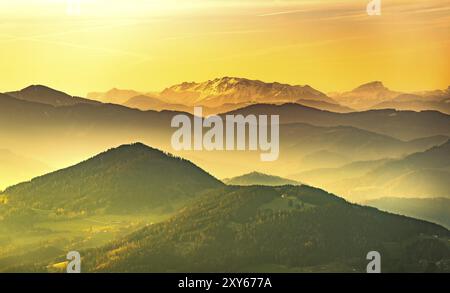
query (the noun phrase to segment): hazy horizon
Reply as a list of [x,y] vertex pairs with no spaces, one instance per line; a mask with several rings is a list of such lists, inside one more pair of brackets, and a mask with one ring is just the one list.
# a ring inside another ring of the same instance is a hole
[[[387,84],[381,80],[369,80],[360,84],[355,84],[352,88],[345,89],[338,91],[324,91],[319,88],[314,86],[307,82],[299,84],[288,83],[283,81],[277,80],[268,80],[254,79],[243,76],[220,76],[205,80],[186,80],[180,83],[180,84],[185,82],[190,83],[201,83],[214,80],[219,79],[226,77],[239,78],[258,81],[261,81],[265,83],[279,83],[294,86],[310,86],[315,89],[325,94],[336,93],[342,93],[351,91],[362,85],[363,85],[375,82],[382,82],[384,86],[390,90],[401,92],[410,93],[417,93],[429,91],[440,90],[446,90],[450,85],[439,88],[427,88],[411,91],[407,91],[391,87]],[[133,88],[125,88],[114,86],[102,89],[92,89],[81,95],[77,95],[63,88],[53,87],[47,84],[33,83],[29,83],[22,86],[18,88],[9,88],[0,92],[6,93],[21,90],[31,86],[43,86],[48,87],[55,90],[61,91],[69,95],[88,98],[88,95],[92,93],[105,93],[113,89],[127,91],[136,91],[143,94],[158,93],[170,87],[179,84],[170,84],[160,89],[148,89],[140,90]]]
[[74,95],[83,96],[88,92],[115,88],[134,89],[140,91],[159,91],[168,86],[186,81],[203,81],[223,76],[233,76],[266,81],[279,81],[291,84],[308,84],[324,92],[345,91],[372,80],[381,80],[390,88],[407,92],[447,88],[450,83],[448,52],[450,48],[448,29],[449,9],[443,0],[383,2],[383,14],[379,17],[368,17],[365,12],[366,1],[265,1],[257,0],[244,2],[201,0],[186,2],[182,5],[169,1],[127,1],[108,3],[104,1],[81,1],[80,15],[66,14],[66,1],[22,1],[11,2],[0,10],[3,21],[0,27],[1,61],[3,65],[0,92],[21,88],[29,84],[42,84],[67,91]]

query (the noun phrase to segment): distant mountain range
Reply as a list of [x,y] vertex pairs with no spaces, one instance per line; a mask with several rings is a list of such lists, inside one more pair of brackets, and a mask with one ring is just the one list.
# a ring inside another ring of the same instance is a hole
[[170,104],[163,101],[157,98],[149,96],[142,95],[138,95],[131,98],[122,104],[130,108],[134,108],[146,111],[147,110],[157,110],[155,111],[168,110],[177,111],[190,113],[193,112],[193,108],[185,105],[179,104]]
[[439,146],[433,147],[425,151],[412,154],[400,159],[363,162],[353,163],[337,168],[319,169],[302,172],[291,177],[306,183],[323,187],[330,191],[340,194],[358,201],[362,201],[382,197],[417,197],[422,198],[441,197],[450,198],[450,193],[448,182],[450,175],[450,141]]
[[262,104],[250,106],[226,113],[236,115],[241,114],[245,116],[250,114],[257,115],[279,115],[281,124],[298,123],[306,123],[318,126],[350,126],[382,134],[401,139],[408,140],[424,137],[438,135],[443,135],[450,136],[450,116],[436,111],[425,111],[421,112],[405,111],[398,111],[390,109],[378,110],[370,110],[361,112],[341,113],[330,112],[295,104],[272,105]]
[[2,148],[10,149],[26,156],[34,157],[52,166],[59,168],[71,165],[112,146],[134,142],[143,137],[147,138],[146,142],[162,148],[162,141],[167,148],[169,134],[173,132],[169,125],[174,113],[149,111],[145,112],[118,105],[98,103],[93,104],[87,103],[81,103],[70,106],[55,106],[42,103],[28,101],[14,98],[8,95],[0,94],[0,128],[4,138]]
[[374,160],[386,158],[396,158],[419,151],[423,151],[432,147],[446,142],[449,138],[448,136],[440,135],[404,141],[399,139],[354,127],[346,126],[325,127],[302,123],[292,123],[280,125],[280,142],[283,153],[281,156],[287,155],[288,159],[292,160],[294,156],[301,158],[302,159],[297,161],[303,165],[296,168],[309,169],[313,167],[340,165],[353,161],[370,160]]
[[203,82],[186,82],[169,87],[159,93],[154,92],[146,93],[129,90],[112,89],[104,93],[95,92],[88,94],[88,98],[110,103],[116,103],[143,110],[170,110],[192,112],[192,106],[204,106],[206,115],[221,113],[237,109],[254,104],[275,104],[294,103],[327,111],[343,113],[373,109],[389,109],[418,111],[435,110],[443,113],[450,114],[449,102],[450,96],[449,88],[442,90],[415,92],[410,93],[390,90],[379,81],[370,82],[347,92],[326,94],[309,86],[290,85],[275,82],[271,83],[236,77],[223,77]]
[[271,103],[280,104],[290,102],[331,111],[342,112],[350,112],[352,109],[342,106],[321,92],[316,90],[309,86],[294,86],[286,84],[276,83],[266,83],[261,81],[242,78],[230,77],[225,77],[199,83],[187,82],[169,87],[164,90],[160,93],[141,93],[131,90],[125,90],[113,89],[104,93],[95,92],[87,94],[89,98],[105,102],[109,102],[122,104],[128,107],[144,110],[171,110],[188,112],[192,113],[193,106],[202,106],[206,115],[226,112],[254,104],[261,103]]
[[450,228],[450,198],[402,198],[389,197],[385,198],[381,198],[365,202],[364,204],[378,208],[378,209],[394,213],[408,216],[433,222],[442,225],[448,229]]
[[126,102],[130,99],[137,96],[143,95],[143,93],[137,91],[131,90],[125,90],[114,88],[106,92],[92,92],[87,94],[87,98],[89,99],[101,101],[101,102],[106,103],[122,104]]
[[[415,152],[419,152],[444,142],[450,137],[450,115],[432,111],[416,112],[385,110],[375,110],[351,113],[337,113],[316,109],[293,103],[295,104],[273,105],[261,104],[249,106],[226,113],[248,115],[269,114],[280,115],[280,138],[281,144],[280,159],[272,164],[261,163],[258,157],[250,152],[244,156],[237,152],[186,152],[178,154],[191,160],[220,177],[231,177],[256,170],[260,172],[285,176],[316,168],[333,168],[357,161],[362,161],[398,158]],[[42,97],[44,103],[15,98],[5,94],[0,94],[0,129],[7,140],[3,140],[3,148],[11,149],[25,156],[37,158],[41,161],[56,168],[63,168],[74,164],[112,146],[139,141],[173,152],[169,142],[174,130],[170,125],[172,117],[181,112],[169,111],[142,111],[114,104],[94,103],[79,103],[69,106],[57,106],[45,104],[48,99],[44,93],[54,91],[44,91]]]
[[378,81],[373,82],[362,85],[349,92],[331,94],[331,97],[342,105],[358,110],[379,109],[387,109],[406,110],[419,111],[432,110],[439,111],[443,113],[450,114],[450,87],[445,90],[428,91],[413,93],[408,93],[393,91],[384,86],[382,82]]
[[447,95],[438,100],[429,100],[420,96],[414,95],[400,95],[393,99],[380,103],[376,105],[372,106],[372,109],[382,109],[391,108],[399,110],[408,110],[417,111],[432,110],[439,111],[443,113],[450,114],[450,93],[447,89]]
[[378,81],[374,81],[360,86],[356,88],[351,91],[342,93],[332,94],[332,97],[340,103],[359,110],[364,109],[369,109],[373,106],[386,101],[395,98],[402,93],[393,91],[392,91],[385,87],[382,82]]
[[[416,152],[421,152],[447,141],[450,136],[450,116],[436,111],[417,112],[388,110],[372,110],[360,112],[338,113],[327,111],[292,103],[280,105],[258,104],[243,107],[224,114],[261,114],[280,115],[280,140],[281,144],[280,159],[272,164],[264,164],[251,154],[242,155],[232,152],[214,152],[198,154],[194,152],[185,152],[178,154],[191,160],[220,177],[231,177],[256,170],[281,176],[286,176],[326,168],[340,168],[345,165],[360,161],[372,161],[397,159]],[[0,131],[9,140],[4,140],[2,147],[13,150],[25,156],[37,158],[45,164],[60,168],[72,165],[111,146],[138,141],[153,145],[171,152],[170,137],[174,130],[170,126],[171,118],[180,112],[172,111],[143,111],[113,104],[107,104],[76,98],[64,93],[41,86],[33,86],[12,94],[0,94]],[[420,93],[434,100],[444,95],[444,91]],[[136,92],[116,90],[108,94],[111,99],[117,91],[127,98]],[[153,103],[162,109],[166,103],[156,98]],[[329,187],[326,175],[317,186]],[[379,82],[362,88],[364,90],[381,87]],[[391,190],[401,191],[403,184],[399,181]],[[437,170],[434,178],[443,178],[447,174]],[[188,106],[178,105],[181,111]],[[224,106],[234,108],[235,104],[228,104]],[[138,100],[144,96],[130,98]],[[8,182],[16,184],[21,180]],[[344,173],[349,169],[345,168],[340,173]],[[421,176],[418,172],[413,176]]]
[[246,186],[256,185],[269,186],[294,185],[300,185],[300,183],[296,181],[284,178],[277,176],[269,175],[258,172],[253,172],[247,174],[223,180],[223,182],[229,185]]
[[392,196],[400,196],[403,194],[409,197],[450,197],[450,193],[448,189],[448,180],[450,177],[450,141],[448,141],[440,146],[436,146],[426,151],[413,154],[399,160],[388,162],[368,173],[367,175],[372,185],[376,185],[383,186],[384,190],[378,192],[379,195]]
[[310,100],[321,101],[329,103],[336,103],[322,92],[316,90],[309,86],[293,86],[276,82],[272,83],[266,83],[261,81],[242,78],[230,77],[224,77],[200,83],[190,82],[192,83],[184,83],[170,87],[161,92],[160,97],[165,100],[174,103],[182,101],[187,105],[202,105],[216,107],[229,103],[235,104],[244,103],[281,103],[294,102],[301,99],[306,100]]

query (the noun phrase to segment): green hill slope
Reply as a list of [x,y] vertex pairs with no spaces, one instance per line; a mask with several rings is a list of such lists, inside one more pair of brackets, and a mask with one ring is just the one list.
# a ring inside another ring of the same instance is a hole
[[91,212],[102,211],[123,213],[131,211],[146,210],[157,208],[169,208],[195,196],[206,189],[219,187],[224,184],[190,162],[167,154],[142,144],[138,143],[130,145],[124,145],[105,152],[72,167],[36,178],[31,181],[8,188],[0,196],[7,199],[6,208],[14,209],[27,208],[56,211],[61,209],[72,212]]
[[122,240],[102,248],[84,252],[83,262],[86,271],[129,272],[221,272],[244,271],[317,271],[324,267],[329,271],[364,271],[366,266],[365,256],[369,251],[376,250],[382,254],[383,271],[449,271],[450,251],[448,245],[449,231],[440,226],[414,219],[381,212],[375,209],[350,204],[340,198],[320,190],[305,186],[263,187],[254,186],[250,187],[228,187],[213,192],[168,221],[141,229]]

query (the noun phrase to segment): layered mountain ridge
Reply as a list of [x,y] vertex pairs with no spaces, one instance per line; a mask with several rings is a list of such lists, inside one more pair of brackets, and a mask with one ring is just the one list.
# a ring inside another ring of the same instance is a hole
[[[166,220],[141,226],[127,226],[131,233],[106,244],[82,250],[84,272],[91,272],[282,272],[364,272],[366,265],[366,253],[375,250],[383,254],[383,272],[448,272],[450,256],[448,242],[450,232],[442,226],[423,221],[379,211],[375,209],[349,203],[340,197],[306,185],[262,186],[226,186],[190,162],[174,157],[140,143],[136,143],[109,150],[75,166],[49,174],[10,188],[0,195],[0,221],[4,224],[17,213],[19,218],[31,221],[24,227],[38,231],[35,226],[49,217],[63,217],[73,225],[84,219],[92,221],[90,213],[120,213],[131,216],[148,207],[155,208],[179,201],[179,205],[173,205],[173,216]],[[52,246],[33,251],[41,251],[38,257],[27,259],[27,254],[11,259],[0,259],[0,271],[13,272],[51,272],[63,270],[66,263],[60,247]],[[103,233],[109,223],[100,222]],[[91,226],[88,235],[96,235]],[[81,244],[75,241],[69,247]],[[48,214],[52,209],[56,215]],[[79,211],[74,219],[74,211]],[[57,226],[60,220],[52,224]]]
[[254,104],[272,104],[295,103],[323,110],[343,113],[373,109],[389,109],[418,111],[433,110],[450,114],[450,94],[449,89],[417,92],[404,92],[391,90],[380,81],[369,82],[361,85],[350,91],[326,94],[309,86],[292,85],[275,82],[266,82],[236,77],[223,77],[203,82],[185,82],[168,87],[159,93],[155,92],[145,93],[132,90],[122,90],[115,88],[103,93],[99,92],[88,93],[88,98],[110,103],[116,103],[143,110],[170,110],[183,111],[192,113],[193,106],[204,106],[206,115],[221,113],[237,109]]

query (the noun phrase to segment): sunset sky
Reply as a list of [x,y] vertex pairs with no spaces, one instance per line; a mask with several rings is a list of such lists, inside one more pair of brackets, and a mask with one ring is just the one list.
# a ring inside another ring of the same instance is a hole
[[447,0],[383,0],[382,16],[368,16],[365,11],[368,0],[337,1],[333,0],[296,1],[244,0],[186,0],[81,0],[80,13],[67,10],[67,0],[0,0],[0,91],[16,90],[31,84],[44,84],[76,95],[85,96],[88,91],[103,91],[114,87],[144,91],[156,91],[183,81],[202,81],[223,76],[235,76],[296,84],[308,84],[324,92],[347,90],[372,80],[381,80],[392,89],[409,91],[444,88],[450,85],[450,8]]

